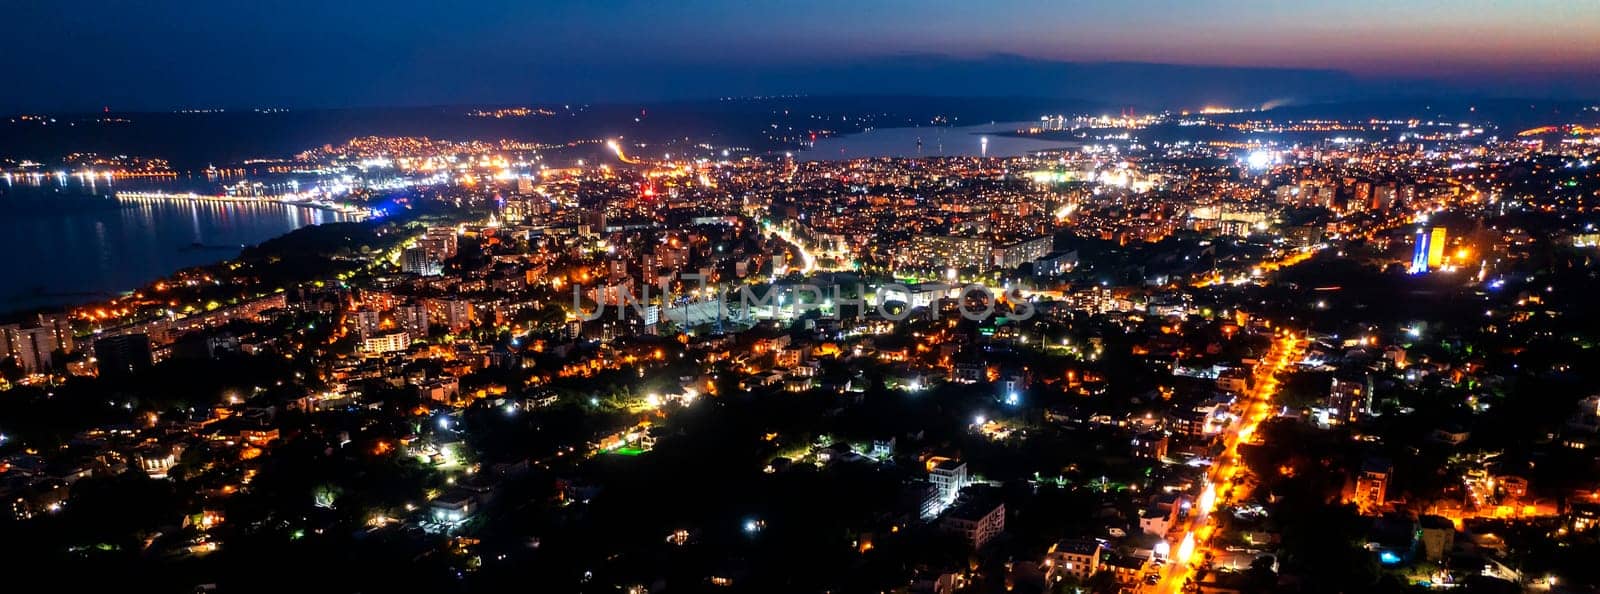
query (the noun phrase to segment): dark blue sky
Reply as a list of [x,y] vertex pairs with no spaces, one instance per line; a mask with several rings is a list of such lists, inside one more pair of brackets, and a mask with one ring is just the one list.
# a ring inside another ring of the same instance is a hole
[[[1041,94],[1107,100],[1169,101],[1212,73],[1225,73],[1242,100],[1330,98],[1420,92],[1567,97],[1600,95],[1600,2],[1552,0],[1512,1],[1459,0],[1302,2],[1256,0],[1152,1],[733,0],[424,2],[415,0],[216,0],[205,2],[158,0],[21,0],[8,3],[0,47],[6,66],[0,109],[161,109],[174,107],[402,105],[487,102],[620,101],[781,93]],[[1142,80],[1138,69],[1101,66],[1102,62],[1242,67],[1250,70],[1189,70],[1170,80]]]

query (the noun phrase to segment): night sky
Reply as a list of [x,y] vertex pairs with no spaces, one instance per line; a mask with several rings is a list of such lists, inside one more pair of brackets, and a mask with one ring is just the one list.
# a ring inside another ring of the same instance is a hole
[[[1076,68],[1084,63],[1128,62],[1261,68],[1242,79],[1248,89],[1259,78],[1262,96],[1365,97],[1419,90],[1490,95],[1565,97],[1600,95],[1600,2],[1581,0],[1489,1],[1422,1],[1350,0],[1317,3],[1235,0],[1185,2],[988,0],[983,2],[827,0],[773,2],[748,0],[616,1],[217,0],[209,2],[86,0],[24,0],[7,3],[0,48],[6,67],[0,109],[153,109],[218,106],[325,106],[652,100],[783,93],[912,93],[1077,96],[1109,93],[1082,79],[1102,70]],[[1115,98],[1161,101],[1175,92],[1169,89]],[[946,72],[965,72],[954,86],[941,78]]]

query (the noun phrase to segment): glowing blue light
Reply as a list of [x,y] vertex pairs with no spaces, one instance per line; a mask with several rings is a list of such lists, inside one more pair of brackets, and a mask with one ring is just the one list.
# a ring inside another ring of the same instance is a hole
[[446,430],[450,429],[450,419],[447,417],[442,417],[438,420],[438,424],[440,428]]
[[1401,559],[1399,556],[1392,552],[1388,551],[1384,551],[1380,553],[1380,563],[1387,565],[1392,565],[1400,563]]
[[1005,398],[1005,402],[1007,405],[1014,406],[1018,405],[1020,402],[1020,396],[1014,392],[1009,392]]

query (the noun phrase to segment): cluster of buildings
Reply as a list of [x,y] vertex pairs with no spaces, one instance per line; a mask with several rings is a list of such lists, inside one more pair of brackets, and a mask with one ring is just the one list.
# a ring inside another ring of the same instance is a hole
[[[1562,534],[1593,532],[1600,485],[1548,485],[1533,471],[1533,457],[1582,456],[1600,436],[1600,404],[1590,397],[1528,452],[1485,437],[1522,369],[1499,355],[1551,336],[1559,283],[1522,268],[1545,235],[1582,250],[1584,230],[1545,231],[1456,222],[1529,203],[1526,188],[1479,174],[1517,162],[1554,177],[1560,169],[1525,143],[1496,144],[1472,134],[1381,141],[1262,144],[1141,140],[1134,135],[1172,122],[1129,115],[1116,120],[1044,118],[1040,133],[1120,128],[1094,145],[1002,160],[964,157],[801,162],[789,157],[634,159],[619,142],[603,162],[545,168],[531,143],[466,143],[414,138],[363,138],[301,154],[303,162],[440,177],[428,196],[471,214],[368,223],[381,243],[336,257],[345,267],[293,286],[263,286],[258,268],[230,264],[180,274],[110,303],[0,326],[0,353],[17,364],[19,384],[100,388],[179,360],[281,363],[279,376],[195,404],[115,396],[129,421],[82,429],[61,452],[4,451],[0,496],[22,520],[63,511],[78,480],[135,471],[193,489],[182,555],[228,550],[218,531],[228,499],[253,496],[252,477],[275,456],[414,462],[417,478],[401,494],[361,504],[362,530],[394,532],[441,551],[462,577],[494,558],[540,554],[537,535],[510,551],[472,540],[486,513],[516,491],[533,512],[579,526],[608,508],[590,503],[626,487],[607,467],[683,461],[649,456],[722,416],[684,413],[710,397],[766,426],[743,427],[766,472],[728,473],[738,487],[842,475],[865,466],[899,486],[893,505],[848,519],[848,547],[870,564],[873,547],[915,551],[947,539],[988,564],[926,563],[905,579],[909,590],[945,592],[982,581],[1031,590],[1107,579],[1121,591],[1144,592],[1193,581],[1201,591],[1226,591],[1239,574],[1281,554],[1281,519],[1270,519],[1274,483],[1308,471],[1339,474],[1338,500],[1363,519],[1368,550],[1386,567],[1469,558],[1509,567],[1490,534],[1506,526],[1556,525]],[[1447,295],[1471,304],[1471,321],[1406,319],[1357,284],[1451,282],[1412,291],[1418,301]],[[595,544],[613,559],[653,558],[653,547],[723,546],[703,533],[728,527],[705,520],[667,535]],[[1275,282],[1271,272],[1336,257],[1356,264],[1360,282]],[[1333,444],[1328,452],[1275,454],[1268,436],[1301,431]],[[284,521],[316,536],[351,532],[339,515],[309,512]],[[351,504],[338,491],[361,487],[331,479],[301,499],[324,511]],[[819,419],[762,418],[750,402],[816,405]],[[782,516],[739,519],[739,539],[783,535]],[[1426,436],[1395,430],[1394,418],[1426,419]],[[718,568],[708,584],[735,585],[750,577]],[[857,442],[814,437],[817,427],[849,433]],[[1588,197],[1570,196],[1563,212],[1579,213]],[[493,111],[480,117],[532,117],[540,112]],[[591,579],[634,580],[644,568]],[[1298,132],[1350,133],[1335,123]],[[1441,480],[1416,476],[1432,464]],[[918,413],[937,406],[939,423]]]

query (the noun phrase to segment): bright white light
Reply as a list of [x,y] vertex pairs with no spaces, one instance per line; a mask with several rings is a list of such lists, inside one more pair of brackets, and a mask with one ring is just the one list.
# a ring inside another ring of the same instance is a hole
[[1008,405],[1015,406],[1019,404],[1020,398],[1018,394],[1014,392],[1011,392],[1006,395],[1005,402]]
[[1267,151],[1262,150],[1258,150],[1250,153],[1247,157],[1247,164],[1252,169],[1264,169],[1270,166],[1274,160],[1273,154]]
[[1199,500],[1199,506],[1203,513],[1209,513],[1214,507],[1216,499],[1216,491],[1214,485],[1208,485],[1202,494]]
[[438,420],[438,424],[441,429],[449,430],[450,426],[450,421],[448,417],[442,417]]

